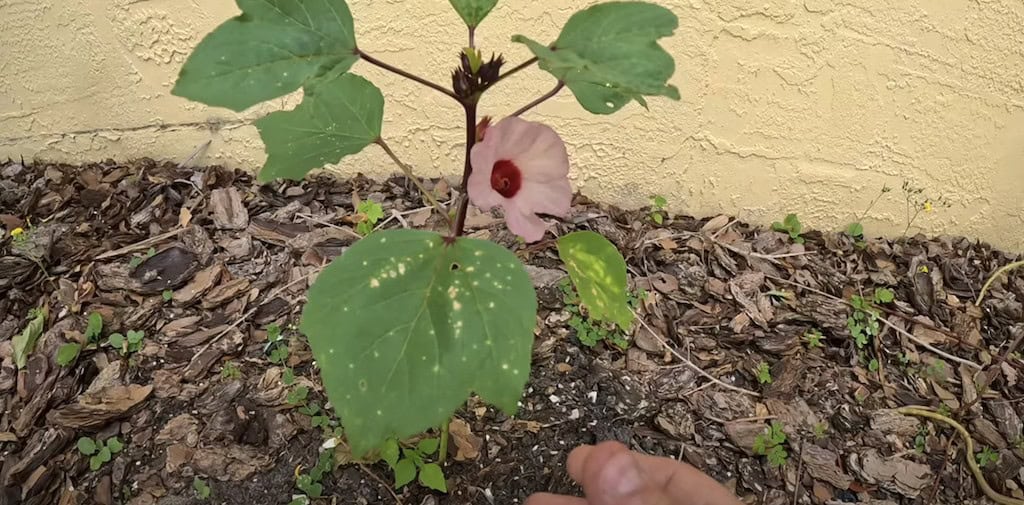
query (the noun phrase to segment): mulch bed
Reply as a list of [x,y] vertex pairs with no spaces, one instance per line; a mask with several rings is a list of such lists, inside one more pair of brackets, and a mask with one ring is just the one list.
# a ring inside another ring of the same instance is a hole
[[[627,257],[633,287],[646,292],[627,351],[606,343],[581,346],[562,289],[563,277],[553,241],[523,246],[490,214],[470,215],[472,234],[508,246],[527,262],[540,299],[532,376],[518,415],[510,418],[472,398],[458,414],[464,429],[454,435],[447,471],[449,495],[433,494],[414,484],[393,494],[386,465],[345,464],[323,479],[325,503],[518,504],[534,491],[579,492],[564,472],[565,456],[576,445],[614,438],[647,453],[684,459],[725,483],[749,503],[963,503],[984,496],[964,462],[965,442],[949,427],[893,412],[906,404],[940,408],[969,428],[977,445],[991,448],[1000,458],[982,468],[987,480],[1001,493],[1024,498],[1019,345],[1024,337],[1024,274],[1018,270],[996,281],[979,308],[973,305],[986,278],[1016,256],[961,237],[870,240],[861,248],[844,234],[808,232],[806,245],[794,245],[786,235],[721,217],[706,220],[677,215],[658,227],[641,211],[625,211],[577,198],[572,218],[558,225],[558,234],[586,228],[607,235]],[[325,402],[308,346],[296,329],[306,289],[318,271],[355,241],[353,202],[368,198],[384,205],[387,227],[443,227],[404,179],[328,178],[259,186],[249,174],[215,167],[195,169],[145,159],[126,164],[111,162],[79,165],[0,163],[0,228],[29,230],[16,242],[6,231],[0,241],[0,504],[286,504],[294,497],[297,467],[313,468],[325,436],[289,399],[282,366],[268,360],[267,328],[282,327],[297,383],[310,389],[309,401]],[[126,357],[105,345],[85,350],[71,367],[56,364],[60,345],[83,340],[89,313],[103,314],[104,333],[145,331],[141,350]],[[876,287],[892,288],[896,301],[884,305],[879,339],[859,351],[847,326],[850,296],[873,293]],[[21,332],[30,309],[46,305],[50,311],[42,335],[21,371],[14,364],[13,336]],[[789,461],[779,469],[750,449],[772,420],[783,422]],[[81,436],[122,439],[125,448],[95,472],[75,445]],[[197,475],[210,483],[213,498],[200,502],[191,486]],[[454,191],[443,179],[428,184],[444,201],[454,197]],[[822,347],[809,347],[803,336],[814,329],[823,333]],[[771,383],[757,380],[762,362],[770,366]]]

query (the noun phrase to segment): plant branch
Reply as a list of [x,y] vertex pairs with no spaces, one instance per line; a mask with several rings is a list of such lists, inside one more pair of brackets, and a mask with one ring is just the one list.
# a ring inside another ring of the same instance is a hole
[[381,137],[374,142],[379,145],[388,155],[402,170],[408,179],[412,181],[419,190],[423,198],[429,202],[451,225],[451,219],[448,215],[447,209],[438,202],[431,192],[426,189],[420,180],[412,171],[411,167],[401,161],[386,142]]
[[975,304],[975,305],[980,307],[981,304],[984,299],[987,292],[990,288],[993,282],[1003,274],[1017,268],[1024,267],[1024,261],[1019,261],[1017,262],[1011,263],[999,269],[987,280],[982,289]]
[[471,49],[475,49],[475,27],[471,26],[468,27],[469,42],[469,46]]
[[388,64],[373,57],[358,48],[356,53],[367,62],[396,74],[438,91],[458,101],[462,101],[452,91],[440,85],[405,71],[392,65]]
[[537,57],[534,57],[521,64],[509,70],[502,74],[493,82],[483,90],[481,92],[485,91],[489,89],[498,83],[515,74],[522,70],[526,69],[539,61]]
[[564,81],[559,81],[557,85],[550,91],[537,99],[511,114],[511,116],[520,116],[530,110],[558,94],[565,86]]
[[468,184],[469,178],[472,172],[471,157],[472,149],[476,141],[476,125],[477,105],[475,101],[464,104],[466,116],[466,145],[464,170],[461,187],[461,197],[457,213],[456,219],[451,230],[451,237],[454,238],[463,235],[469,202],[468,197]]

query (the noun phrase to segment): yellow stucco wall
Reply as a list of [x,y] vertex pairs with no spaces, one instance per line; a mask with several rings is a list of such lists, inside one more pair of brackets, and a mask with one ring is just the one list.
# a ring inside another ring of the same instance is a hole
[[[884,183],[898,188],[904,179],[953,204],[919,219],[920,229],[934,233],[966,234],[1015,250],[1024,250],[1024,1],[1008,0],[660,0],[681,18],[677,35],[663,43],[678,61],[674,82],[684,95],[681,102],[653,99],[650,113],[634,105],[611,117],[589,116],[566,92],[528,116],[554,124],[570,145],[576,185],[592,198],[627,206],[643,205],[654,192],[667,196],[672,210],[701,216],[725,212],[765,224],[792,210],[811,228],[839,228],[861,211]],[[250,120],[290,101],[286,99],[242,114],[199,106],[168,94],[180,64],[201,37],[238,10],[230,0],[0,0],[0,155],[75,161],[146,156],[180,161],[209,138],[213,142],[201,162],[255,168],[263,162],[262,144]],[[460,22],[445,0],[351,0],[360,47],[378,57],[444,83],[462,40]],[[452,173],[461,168],[460,112],[444,97],[359,63],[354,70],[376,82],[387,95],[385,135],[400,154],[425,174]],[[569,14],[592,1],[502,0],[479,32],[478,43],[486,50],[503,51],[514,63],[528,57],[524,48],[507,42],[514,32],[552,41]],[[500,117],[552,86],[549,76],[536,69],[485,98],[485,112]],[[869,233],[900,234],[904,226],[904,207],[898,190],[888,195],[865,222]],[[366,152],[343,162],[343,169],[381,175],[394,169],[373,145]]]

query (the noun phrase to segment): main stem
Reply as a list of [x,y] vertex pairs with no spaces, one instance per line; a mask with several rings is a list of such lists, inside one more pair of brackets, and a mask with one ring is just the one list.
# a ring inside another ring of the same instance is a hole
[[460,237],[464,232],[465,222],[467,215],[469,201],[468,196],[468,181],[472,172],[471,157],[472,150],[476,142],[477,102],[474,100],[464,102],[466,122],[466,141],[465,164],[461,187],[461,196],[457,213],[451,232],[451,238]]
[[448,450],[451,418],[444,421],[441,427],[440,445],[439,450],[438,463],[443,466],[446,461]]

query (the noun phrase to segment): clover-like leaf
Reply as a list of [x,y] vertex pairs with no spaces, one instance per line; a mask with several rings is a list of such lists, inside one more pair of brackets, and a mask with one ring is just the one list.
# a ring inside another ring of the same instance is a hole
[[531,281],[515,255],[493,242],[466,238],[451,240],[431,232],[412,230],[388,230],[359,241],[321,273],[309,293],[300,328],[307,335],[328,396],[343,422],[353,454],[358,457],[390,438],[403,439],[442,424],[472,391],[509,414],[514,413],[528,377],[536,313],[536,297]]
[[624,259],[615,246],[601,235],[590,231],[579,231],[561,237],[558,241],[559,256],[566,265],[570,278],[575,285],[580,298],[592,319],[614,322],[621,328],[628,330],[633,320],[633,314],[628,304],[628,292],[626,266]]
[[261,102],[293,92],[316,78],[344,73],[358,60],[352,17],[345,0],[236,0],[242,14],[223,23],[201,41],[182,67],[172,94],[214,106],[220,106],[239,111]]
[[292,110],[275,112],[256,121],[256,125],[265,144],[268,158],[258,177],[264,182],[279,178],[300,180],[310,171],[331,163],[336,163],[346,156],[357,153],[380,137],[383,117],[384,99],[380,90],[364,78],[351,74],[346,74],[333,79],[319,81],[314,85],[307,86],[302,103]]
[[520,35],[514,36],[512,40],[526,45],[540,59],[540,67],[565,82],[585,109],[596,114],[612,114],[633,100],[646,107],[645,96],[663,96],[676,100],[680,100],[679,89],[666,83],[675,71],[675,63],[671,55],[656,43],[659,39],[672,35],[678,25],[678,19],[671,11],[658,5],[642,2],[607,2],[590,7],[573,15],[565,25],[558,39],[550,47]]
[[89,437],[81,437],[77,442],[77,447],[80,453],[87,456],[90,456],[96,453],[97,449],[97,445],[93,439]]
[[449,0],[453,7],[468,26],[473,28],[477,27],[496,5],[498,0]]
[[428,488],[447,493],[446,479],[443,474],[442,468],[437,463],[432,463],[421,466],[419,474],[419,482]]

